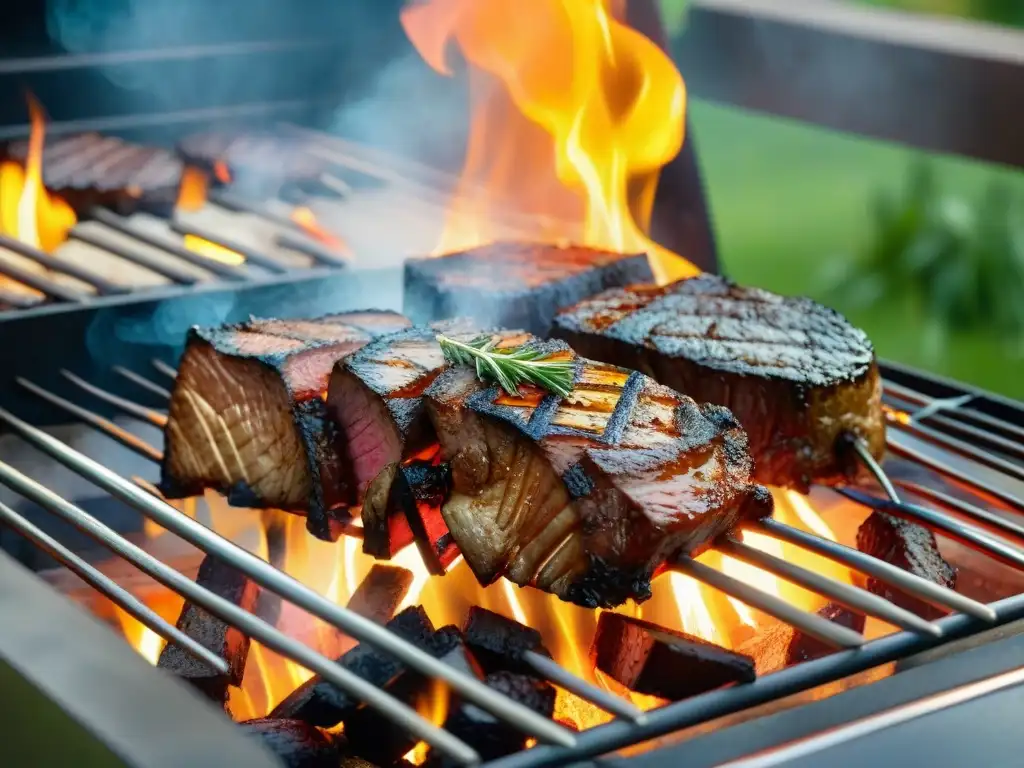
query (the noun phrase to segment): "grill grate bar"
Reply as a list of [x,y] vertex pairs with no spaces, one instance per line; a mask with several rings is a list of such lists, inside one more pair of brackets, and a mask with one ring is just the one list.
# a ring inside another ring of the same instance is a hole
[[171,393],[165,388],[133,371],[122,366],[113,366],[112,371],[118,375],[134,383],[140,387],[166,400],[170,399]]
[[834,648],[851,648],[860,646],[865,640],[861,634],[817,615],[802,610],[776,596],[762,591],[687,556],[682,556],[673,561],[671,568],[704,583],[792,626]]
[[1003,473],[1018,480],[1024,481],[1024,468],[990,452],[979,449],[962,440],[948,436],[937,430],[918,424],[905,424],[898,421],[890,422],[895,428],[918,438],[934,444],[946,450],[957,454]]
[[0,274],[21,284],[45,294],[48,298],[66,302],[81,303],[88,301],[89,295],[75,289],[57,283],[41,275],[5,261],[0,261]]
[[[149,423],[154,426],[159,427],[165,426],[167,422],[167,416],[161,413],[137,404],[130,400],[121,397],[95,386],[63,368],[60,373],[71,382],[83,390],[111,405],[122,412]],[[121,369],[127,374],[137,375],[125,369]]]
[[[906,406],[902,406],[898,409],[911,418],[911,425],[919,425],[927,419],[929,426],[933,425],[941,428],[944,432],[956,434],[963,438],[975,441],[1003,454],[1019,459],[1024,461],[1024,435],[1014,439],[1008,438],[967,423],[943,416],[938,413],[922,414],[923,409],[913,413],[907,412]],[[904,423],[897,415],[886,413],[887,424]]]
[[953,590],[938,584],[853,548],[834,542],[785,524],[771,518],[748,523],[744,527],[787,542],[811,551],[886,582],[932,605],[966,613],[983,620],[991,622],[996,620],[995,612],[986,605],[971,599]]
[[345,267],[350,265],[351,252],[346,251],[348,257],[335,252],[304,234],[280,233],[274,237],[275,244],[279,247],[294,250],[307,256],[326,266]]
[[927,499],[945,508],[965,515],[1018,537],[1024,540],[1024,525],[1007,519],[995,513],[968,503],[942,492],[909,481],[895,480],[895,484],[904,490]]
[[834,580],[752,547],[730,535],[715,543],[717,550],[783,578],[799,586],[824,596],[855,611],[874,616],[905,630],[941,636],[941,629],[913,613],[861,588]]
[[247,263],[260,267],[272,273],[283,274],[291,271],[290,267],[246,245],[225,238],[203,227],[185,223],[178,219],[171,219],[170,224],[171,231],[184,236],[195,236],[221,247],[235,252],[242,255]]
[[532,651],[526,651],[523,655],[523,660],[536,672],[551,681],[611,714],[628,719],[637,724],[642,724],[646,718],[645,713],[633,704],[574,675],[549,657]]
[[175,268],[156,259],[152,259],[143,253],[110,241],[106,238],[89,232],[83,232],[73,229],[69,234],[69,238],[88,244],[113,254],[119,258],[135,264],[164,277],[179,285],[193,285],[200,282],[201,278]]
[[0,409],[0,420],[25,440],[80,476],[105,490],[158,524],[202,550],[233,566],[265,588],[358,640],[379,648],[419,672],[444,681],[474,704],[542,741],[571,746],[575,743],[575,736],[560,725],[501,695],[477,680],[447,665],[370,620],[335,604],[259,558],[178,511],[99,463],[16,417],[5,409]]
[[36,263],[51,271],[63,274],[74,278],[93,287],[99,295],[117,295],[131,292],[131,288],[113,283],[79,266],[73,262],[53,257],[40,250],[9,236],[0,234],[0,248],[4,248]]
[[161,250],[176,257],[189,264],[199,267],[224,279],[243,281],[249,280],[249,276],[245,269],[202,256],[189,250],[182,245],[142,231],[128,223],[123,217],[105,209],[97,207],[90,210],[89,217],[116,231],[142,243]]
[[169,642],[173,642],[197,659],[221,673],[228,673],[228,664],[196,641],[167,622],[133,595],[4,503],[0,502],[0,520],[20,535],[48,554],[155,633]]
[[159,359],[155,358],[150,361],[152,365],[157,371],[173,380],[177,377],[177,371],[174,367]]
[[425,719],[408,706],[348,670],[329,660],[227,600],[206,589],[123,538],[113,530],[76,506],[0,461],[0,482],[76,527],[156,580],[269,648],[315,672],[385,715],[415,735],[464,765],[479,763],[479,755],[468,745]]
[[1014,438],[1018,441],[1024,441],[1024,428],[972,408],[968,408],[965,404],[952,408],[946,408],[941,405],[942,400],[919,393],[908,387],[886,381],[884,387],[885,392],[909,403],[933,409],[931,413],[925,416],[917,416],[911,414],[912,418],[927,419],[935,419],[937,424],[940,414],[947,414],[960,420],[972,422],[976,425],[1005,435]]

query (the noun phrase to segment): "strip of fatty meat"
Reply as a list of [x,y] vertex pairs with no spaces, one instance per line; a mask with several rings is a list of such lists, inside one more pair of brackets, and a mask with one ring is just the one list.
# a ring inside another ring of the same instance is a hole
[[699,404],[640,373],[578,357],[562,342],[537,342],[547,359],[569,359],[575,363],[575,385],[567,398],[524,388],[513,396],[480,381],[473,369],[459,365],[443,371],[425,392],[427,411],[439,438],[442,458],[450,463],[453,489],[441,512],[455,541],[480,582],[487,585],[503,575],[519,585],[531,585],[580,605],[612,607],[628,599],[643,600],[650,596],[650,580],[667,559],[679,553],[697,554],[742,518],[770,515],[773,503],[767,489],[751,482],[753,463],[747,449],[746,435],[727,408]]
[[388,311],[365,311],[332,315],[310,320],[251,320],[244,324],[190,331],[170,401],[160,490],[170,499],[197,495],[208,487],[225,493],[230,505],[277,508],[306,515],[308,531],[321,539],[334,540],[340,532],[335,521],[348,515],[337,512],[354,502],[354,485],[337,449],[337,433],[326,416],[324,397],[332,368],[337,361],[379,337],[410,325],[403,316]]
[[666,286],[640,285],[606,291],[559,312],[552,332],[583,355],[643,371],[662,383],[698,399],[728,407],[747,431],[758,481],[805,490],[809,484],[842,481],[855,465],[844,460],[838,440],[849,433],[863,439],[877,459],[884,453],[885,433],[881,401],[881,380],[870,339],[838,313],[811,300],[777,295],[760,289],[738,286],[719,276],[703,275]]

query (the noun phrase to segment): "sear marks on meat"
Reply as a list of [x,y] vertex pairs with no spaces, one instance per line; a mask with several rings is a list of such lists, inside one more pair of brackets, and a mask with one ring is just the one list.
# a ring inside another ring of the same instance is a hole
[[482,327],[522,328],[538,336],[548,336],[554,315],[559,309],[605,289],[653,279],[646,255],[613,253],[581,246],[562,246],[551,244],[500,242],[436,258],[406,260],[403,310],[418,323],[460,316],[472,317]]
[[757,481],[805,490],[810,482],[830,483],[842,480],[849,463],[837,459],[836,439],[849,432],[865,439],[876,458],[884,453],[884,423],[881,408],[881,381],[870,340],[836,312],[805,298],[784,297],[758,289],[740,287],[718,276],[703,275],[662,287],[644,285],[608,291],[562,311],[555,319],[553,334],[569,342],[581,354],[643,371],[659,381],[697,399],[728,407],[747,431]]
[[314,320],[252,320],[244,324],[213,329],[191,329],[170,402],[160,489],[168,498],[192,497],[208,487],[226,493],[229,504],[252,507],[273,507],[307,515],[308,530],[321,539],[334,540],[339,533],[333,512],[354,502],[354,490],[338,453],[335,432],[327,417],[324,394],[334,362],[378,337],[408,325],[406,318],[391,312],[367,311],[328,316]]
[[590,653],[594,666],[631,690],[671,700],[680,700],[730,684],[748,682],[755,680],[754,663],[752,659],[686,633],[668,629],[646,621],[606,612],[601,614]]
[[770,515],[772,500],[766,489],[751,483],[752,464],[743,431],[725,408],[699,404],[639,373],[577,357],[561,342],[536,342],[548,359],[572,359],[576,366],[574,390],[567,399],[524,388],[514,397],[479,381],[471,368],[455,366],[441,374],[426,392],[428,411],[440,441],[442,459],[451,465],[453,489],[441,511],[452,535],[479,581],[486,585],[503,575],[519,585],[531,585],[583,606],[615,606],[630,598],[643,600],[650,596],[650,577],[667,558],[679,552],[699,553],[719,534],[731,528],[741,516]]
[[[857,533],[857,546],[859,550],[935,583],[953,589],[956,583],[956,570],[941,555],[934,534],[928,529],[920,525],[876,511],[863,522]],[[946,612],[878,579],[868,578],[866,587],[874,593],[929,620],[933,620],[945,616]]]

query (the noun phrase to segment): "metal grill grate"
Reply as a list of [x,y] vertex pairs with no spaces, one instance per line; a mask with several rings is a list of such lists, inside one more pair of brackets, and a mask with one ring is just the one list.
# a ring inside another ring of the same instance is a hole
[[[715,548],[857,611],[879,618],[904,630],[869,642],[859,633],[807,612],[686,556],[676,560],[671,567],[785,622],[837,650],[833,654],[758,678],[754,683],[711,692],[643,713],[630,703],[579,679],[549,659],[535,654],[526,658],[536,672],[618,717],[612,722],[574,734],[441,662],[368,619],[337,605],[165,503],[144,481],[131,481],[1,408],[0,421],[25,441],[204,552],[221,558],[267,589],[354,638],[388,652],[412,668],[443,681],[475,703],[540,742],[536,747],[490,763],[504,768],[560,765],[605,753],[807,689],[1024,616],[1024,593],[986,605],[861,552],[772,519],[749,524],[750,529],[825,557],[883,581],[923,601],[953,611],[949,616],[930,622],[866,590],[834,580],[754,548],[729,534]],[[394,698],[240,608],[201,587],[138,548],[93,517],[7,464],[0,463],[0,482],[87,533],[150,576],[275,651],[329,680],[463,765],[480,762],[476,751]],[[925,440],[1010,478],[1021,478],[1022,468],[1008,460],[1022,456],[1019,426],[968,407],[973,396],[936,400],[900,384],[885,383],[892,453],[998,500],[1015,512],[1024,512],[1024,502],[989,480],[914,448],[905,435]],[[890,478],[860,443],[852,442],[853,454],[870,469],[883,493],[879,495],[856,488],[837,488],[838,493],[866,507],[904,518],[954,538],[991,557],[1024,571],[1024,551],[1014,539],[1024,536],[1024,526],[934,489]],[[10,508],[0,505],[0,519],[49,553],[158,634],[217,667],[224,666],[149,609]],[[21,378],[18,383],[66,414],[97,429],[148,459],[159,462],[163,453],[95,412]],[[166,423],[166,415],[99,388],[65,370],[64,376],[80,389],[124,413],[160,428]],[[123,368],[119,374],[166,398],[166,388]],[[986,446],[1002,451],[1006,459],[949,434],[973,439],[972,431],[982,431]],[[905,500],[903,492],[931,501],[939,510]],[[153,363],[162,375],[172,377],[175,371],[163,363]],[[947,510],[988,526],[989,530],[950,514]],[[905,403],[920,409],[908,412]]]

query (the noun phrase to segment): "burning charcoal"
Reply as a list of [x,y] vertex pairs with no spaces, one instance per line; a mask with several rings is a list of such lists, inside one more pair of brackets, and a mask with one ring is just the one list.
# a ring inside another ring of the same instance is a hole
[[448,465],[419,460],[413,460],[395,469],[393,464],[379,474],[367,492],[367,500],[374,498],[374,488],[381,484],[391,487],[385,508],[371,501],[363,506],[364,545],[362,550],[377,557],[390,558],[412,541],[416,543],[424,563],[431,574],[441,576],[460,553],[442,517],[440,509],[450,489],[450,472]]
[[336,737],[300,720],[294,720],[271,718],[262,718],[245,721],[239,724],[243,731],[252,736],[259,739],[266,748],[277,757],[286,768],[338,768],[345,739]]
[[591,650],[591,657],[596,667],[631,690],[673,700],[686,698],[732,683],[752,682],[756,677],[753,659],[684,633],[666,629],[649,622],[606,612],[601,614]]
[[[952,589],[956,582],[956,571],[940,554],[934,534],[923,526],[875,511],[865,521],[857,531],[857,548],[863,552],[938,584]],[[868,578],[866,587],[874,593],[929,620],[940,618],[945,612],[906,593],[878,579]]]
[[[362,706],[344,719],[345,729],[353,752],[379,764],[391,764],[411,749],[417,741],[407,731],[373,708]],[[447,688],[413,670],[406,669],[382,688],[394,697],[419,711],[430,710],[433,697],[447,695]],[[424,649],[444,663],[478,678],[482,677],[479,666],[465,644],[458,629],[449,625],[438,630]]]
[[531,668],[521,661],[524,652],[532,651],[548,656],[549,652],[544,646],[539,632],[518,622],[488,610],[474,606],[470,610],[463,630],[466,641],[486,672],[509,671],[533,675]]
[[[174,206],[183,170],[183,162],[165,149],[140,145],[96,133],[84,133],[75,135],[53,137],[45,143],[42,164],[44,184],[47,190],[60,196],[80,214],[97,205],[114,209],[125,215],[141,209],[168,214]],[[15,142],[8,147],[8,154],[11,158],[24,163],[29,142]]]
[[397,608],[408,592],[413,580],[413,573],[401,567],[375,564],[354,592],[347,605],[349,609],[380,624],[384,624],[392,619]]
[[[169,643],[160,655],[157,666],[185,679],[207,696],[222,705],[226,702],[229,685],[240,686],[250,644],[249,637],[190,602],[186,602],[177,620],[177,628],[228,663],[229,671],[227,675],[217,672],[173,643]],[[260,588],[241,572],[211,555],[201,563],[196,580],[197,584],[249,612],[254,611],[261,592]]]
[[[834,649],[819,640],[805,634],[786,623],[780,621],[767,628],[760,629],[757,635],[739,647],[738,652],[748,655],[754,659],[757,674],[764,675],[804,661],[810,661],[831,653]],[[866,619],[864,615],[851,611],[843,606],[834,603],[830,603],[817,611],[819,616],[858,632],[863,633]]]
[[[467,743],[479,752],[483,760],[492,760],[524,749],[528,735],[467,701],[458,700],[453,702],[444,725],[445,729]],[[486,685],[509,698],[548,718],[553,717],[556,695],[555,688],[549,683],[527,675],[504,671],[488,674],[484,680]],[[440,757],[435,763],[446,767],[450,761]]]
[[528,243],[499,242],[438,258],[406,260],[404,282],[404,310],[419,323],[460,316],[470,316],[484,327],[516,327],[543,337],[549,333],[555,313],[561,308],[606,289],[653,280],[652,273],[646,255],[613,253],[580,246],[563,246]]
[[[321,727],[333,727],[357,709],[360,703],[316,674],[286,698],[272,711],[271,718],[297,718]],[[376,686],[383,686],[400,674],[405,666],[389,655],[367,644],[360,644],[343,655],[337,660],[344,668]],[[410,607],[400,613],[385,626],[400,637],[423,649],[429,647],[436,632],[422,607]]]

